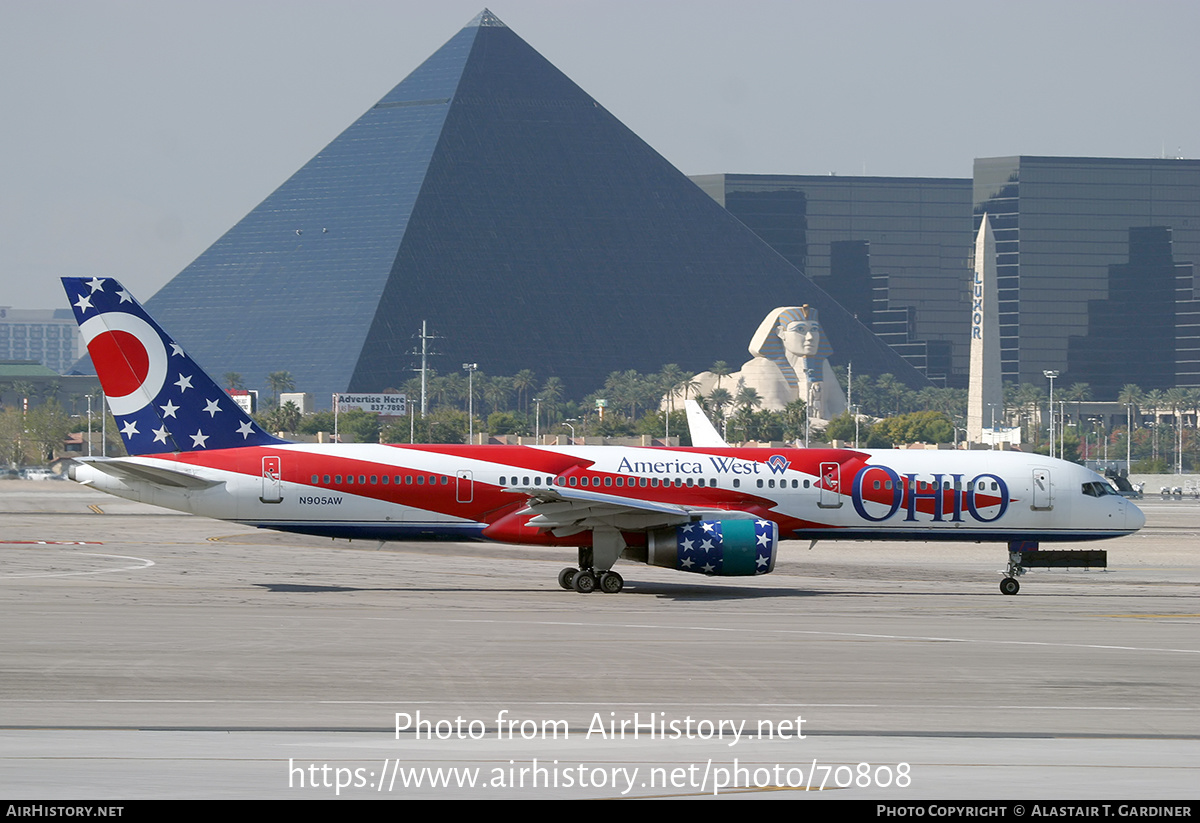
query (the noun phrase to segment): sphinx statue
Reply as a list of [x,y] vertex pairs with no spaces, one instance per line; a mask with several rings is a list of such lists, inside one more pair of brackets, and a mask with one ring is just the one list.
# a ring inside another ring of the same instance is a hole
[[719,377],[711,372],[703,372],[694,378],[701,394],[707,395],[719,386],[728,390],[735,398],[742,387],[753,388],[761,400],[762,409],[781,410],[798,398],[809,405],[812,420],[829,420],[846,411],[846,400],[827,359],[833,350],[822,330],[815,307],[805,306],[776,308],[766,316],[754,334],[748,347],[752,358],[737,372]]

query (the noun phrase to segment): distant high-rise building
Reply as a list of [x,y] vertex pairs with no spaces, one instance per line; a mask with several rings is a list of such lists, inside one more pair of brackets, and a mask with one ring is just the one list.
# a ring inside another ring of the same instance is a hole
[[719,174],[692,176],[693,181],[894,348],[905,360],[936,382],[965,388],[969,356],[967,315],[973,235],[970,218],[972,183],[971,179]]
[[1059,370],[1062,384],[1089,383],[1098,399],[1113,399],[1122,384],[1133,382],[1147,390],[1200,385],[1194,306],[1188,265],[1200,260],[1200,160],[1043,157],[977,158],[974,168],[974,208],[977,224],[984,211],[990,216],[997,244],[1002,366],[1006,381],[1044,385],[1043,370]]
[[437,337],[431,365],[444,373],[469,360],[489,374],[512,374],[525,368],[560,377],[572,395],[595,390],[615,370],[655,371],[668,362],[698,372],[717,360],[733,360],[768,310],[779,305],[816,306],[837,358],[867,372],[891,372],[914,386],[925,379],[779,254],[697,189],[688,179],[490,13],[484,11],[149,300],[146,308],[213,373],[239,372],[250,387],[264,386],[268,373],[289,370],[296,387],[327,407],[332,391],[380,391],[410,378],[423,320]]
[[44,310],[24,310],[0,306],[0,360],[16,360],[35,361],[61,374],[67,372],[80,356],[81,348],[77,324],[70,309]]

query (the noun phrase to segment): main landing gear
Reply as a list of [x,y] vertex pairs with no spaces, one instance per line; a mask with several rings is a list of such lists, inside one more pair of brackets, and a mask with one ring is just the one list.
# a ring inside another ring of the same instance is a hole
[[589,593],[598,589],[605,593],[614,594],[618,593],[623,589],[624,581],[620,574],[611,570],[600,572],[598,576],[592,569],[578,569],[574,567],[566,567],[559,573],[558,578],[559,585],[566,590],[574,590],[580,593]]
[[[619,538],[614,529],[610,535],[598,529],[594,534],[593,541],[597,546],[579,548],[579,558],[578,567],[567,567],[561,570],[558,576],[559,585],[566,590],[574,590],[580,593],[589,593],[598,589],[604,593],[613,594],[619,593],[623,589],[624,581],[620,574],[610,569],[619,554],[619,550],[624,548],[623,541],[614,546],[613,536]],[[608,568],[596,569],[605,564]]]

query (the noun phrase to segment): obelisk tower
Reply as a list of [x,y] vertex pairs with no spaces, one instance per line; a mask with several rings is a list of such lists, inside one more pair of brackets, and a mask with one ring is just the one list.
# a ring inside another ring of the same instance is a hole
[[967,437],[970,442],[982,442],[984,427],[991,428],[999,421],[1003,410],[996,257],[995,239],[988,216],[984,214],[976,241],[974,258],[975,262],[971,292],[971,337],[967,423]]

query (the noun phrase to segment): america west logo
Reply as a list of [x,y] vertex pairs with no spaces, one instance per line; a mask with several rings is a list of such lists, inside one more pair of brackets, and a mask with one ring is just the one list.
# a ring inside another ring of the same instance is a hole
[[790,461],[782,455],[778,454],[773,454],[765,461],[773,473],[778,474],[782,474],[786,472],[790,465]]

